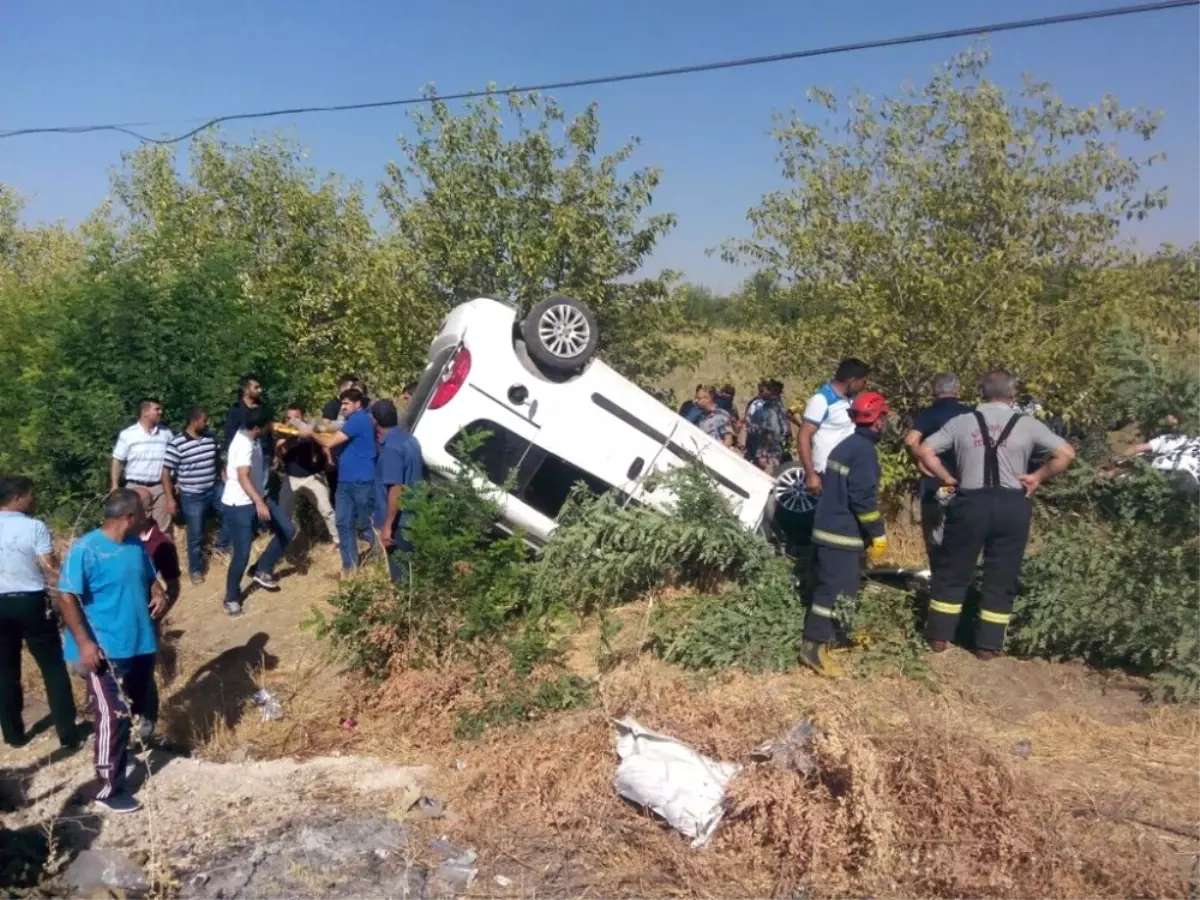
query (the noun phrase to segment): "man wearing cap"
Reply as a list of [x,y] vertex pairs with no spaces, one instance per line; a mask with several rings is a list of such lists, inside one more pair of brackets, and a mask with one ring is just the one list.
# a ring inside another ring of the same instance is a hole
[[400,555],[413,549],[404,532],[409,514],[402,511],[406,494],[421,483],[423,472],[423,463],[419,442],[399,422],[398,412],[394,402],[383,398],[373,404],[370,410],[379,447],[375,465],[375,496],[373,524],[386,551],[390,573],[393,580],[397,580],[402,572]]
[[[1038,419],[1015,411],[1016,379],[1011,372],[999,369],[989,372],[980,383],[982,402],[975,410],[952,419],[918,446],[916,455],[927,471],[946,485],[955,486],[955,495],[947,507],[940,560],[934,575],[926,637],[934,651],[944,651],[955,633],[967,592],[974,578],[979,555],[983,553],[980,613],[974,634],[977,656],[988,660],[1002,652],[1030,527],[1031,509],[1029,499],[1044,481],[1066,470],[1075,456],[1074,448]],[[1050,454],[1044,464],[1028,473],[1029,459],[1037,450]],[[938,455],[953,450],[958,478],[943,465]]]
[[828,651],[835,636],[833,620],[838,598],[856,596],[860,588],[863,551],[872,563],[882,558],[887,546],[884,523],[877,504],[880,473],[877,445],[887,424],[888,404],[880,393],[869,391],[857,395],[847,410],[855,430],[831,450],[825,464],[823,487],[816,510],[812,538],[815,549],[816,590],[806,618],[799,657],[801,662],[823,676],[834,677],[840,674],[840,668]]

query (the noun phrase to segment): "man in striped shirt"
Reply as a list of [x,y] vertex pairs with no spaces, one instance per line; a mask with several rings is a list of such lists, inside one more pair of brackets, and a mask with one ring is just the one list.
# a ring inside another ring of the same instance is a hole
[[[206,519],[210,512],[220,515],[220,489],[218,485],[219,457],[217,442],[209,430],[209,418],[204,408],[194,407],[188,411],[186,429],[174,437],[167,446],[162,476],[162,482],[167,498],[167,509],[173,517],[181,508],[186,526],[188,563],[191,582],[198,585],[204,581],[204,565],[202,546]],[[178,490],[178,504],[174,497]]]
[[164,532],[169,535],[172,523],[163,486],[163,468],[167,446],[173,436],[170,429],[161,424],[162,410],[161,402],[153,397],[140,400],[138,421],[120,432],[114,447],[110,469],[110,488],[113,493],[122,486],[122,475],[126,485],[146,487],[152,496],[149,514]]

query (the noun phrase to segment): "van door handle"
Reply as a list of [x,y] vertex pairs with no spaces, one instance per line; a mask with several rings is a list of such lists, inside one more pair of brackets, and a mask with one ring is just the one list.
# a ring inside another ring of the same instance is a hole
[[636,479],[641,473],[645,464],[643,457],[636,457],[630,465],[627,473],[627,477],[630,481]]

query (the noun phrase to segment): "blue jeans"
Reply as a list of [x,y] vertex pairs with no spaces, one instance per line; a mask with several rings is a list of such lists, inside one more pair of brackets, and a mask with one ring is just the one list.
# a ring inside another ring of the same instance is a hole
[[335,497],[335,513],[343,572],[350,572],[357,568],[359,559],[356,531],[366,538],[372,548],[376,545],[372,523],[375,495],[375,486],[373,482],[348,482],[338,481]]
[[[232,546],[232,557],[227,577],[225,601],[240,602],[241,592],[241,579],[247,568],[257,519],[253,504],[242,506],[223,506],[223,518]],[[266,503],[271,515],[271,521],[262,524],[274,534],[270,543],[250,569],[251,573],[259,572],[270,575],[281,558],[295,534],[295,527],[275,501],[267,498]]]
[[220,516],[222,507],[219,499],[223,486],[218,482],[206,491],[195,493],[179,492],[180,506],[186,527],[189,574],[194,576],[202,574],[204,569],[202,549],[206,519],[209,512]]

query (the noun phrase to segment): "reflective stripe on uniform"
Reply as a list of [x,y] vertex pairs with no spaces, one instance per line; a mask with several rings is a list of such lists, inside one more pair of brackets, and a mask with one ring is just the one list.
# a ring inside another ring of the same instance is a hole
[[812,613],[818,616],[826,618],[833,618],[834,612],[832,609],[814,604],[810,608]]
[[820,529],[814,529],[812,532],[812,537],[814,541],[823,541],[834,546],[847,548],[862,549],[864,545],[861,539],[857,537],[848,536],[831,533]]
[[936,600],[931,600],[929,605],[930,611],[950,615],[957,615],[961,613],[963,604],[959,603],[955,604]]
[[848,466],[835,460],[828,460],[826,464],[826,469],[831,470],[845,476],[848,476],[850,470]]
[[881,519],[881,514],[878,510],[859,514],[857,517],[858,521],[863,524],[868,524],[877,521]]
[[987,610],[980,610],[980,621],[992,624],[1007,625],[1011,621],[1012,613],[1000,613]]

